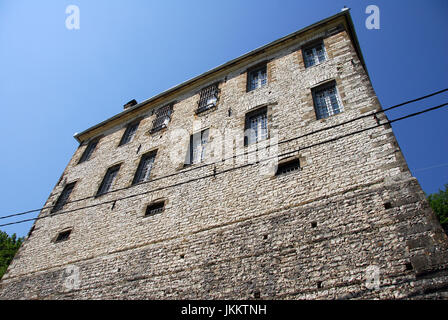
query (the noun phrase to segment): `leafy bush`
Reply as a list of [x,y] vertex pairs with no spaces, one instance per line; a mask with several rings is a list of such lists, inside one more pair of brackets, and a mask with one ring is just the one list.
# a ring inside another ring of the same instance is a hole
[[0,280],[6,271],[8,266],[12,260],[17,251],[23,242],[23,238],[17,238],[15,233],[11,236],[4,232],[0,230]]
[[445,185],[445,190],[441,190],[440,189],[438,193],[431,194],[428,196],[428,200],[430,205],[437,216],[442,226],[447,232],[448,228],[448,184]]

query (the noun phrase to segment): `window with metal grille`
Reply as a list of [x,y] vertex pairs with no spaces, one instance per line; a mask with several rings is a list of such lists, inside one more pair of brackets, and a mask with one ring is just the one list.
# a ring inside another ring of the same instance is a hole
[[206,147],[208,142],[209,134],[209,128],[202,131],[194,134],[190,136],[189,152],[188,152],[185,163],[188,164],[194,164],[202,162],[205,158],[206,154]]
[[126,129],[124,133],[120,142],[119,146],[129,143],[133,138],[138,128],[140,122],[138,121],[135,122],[130,124],[129,124]]
[[198,105],[198,109],[196,110],[196,114],[198,114],[207,110],[215,106],[216,106],[218,99],[218,92],[219,94],[218,85],[214,84],[201,90]]
[[157,214],[163,212],[165,207],[165,202],[163,201],[160,201],[156,202],[147,206],[145,213],[145,217]]
[[120,165],[115,165],[107,170],[106,174],[100,186],[96,195],[97,196],[103,195],[109,191],[117,175],[120,168]]
[[265,64],[261,67],[253,70],[248,71],[248,91],[249,91],[265,86],[267,83],[267,68]]
[[312,89],[314,103],[316,114],[317,119],[326,118],[339,113],[343,111],[343,107],[339,97],[335,82],[334,81],[330,83],[320,86],[316,88]]
[[52,213],[61,210],[65,204],[67,202],[70,195],[74,188],[75,184],[75,182],[68,184],[67,184],[64,188],[57,200],[54,206],[51,211]]
[[158,131],[164,128],[166,128],[171,118],[171,117],[173,106],[172,104],[159,108],[156,112],[156,117],[153,122],[153,125],[150,133]]
[[281,163],[279,163],[276,173],[276,175],[286,174],[287,173],[300,170],[300,160],[297,158]]
[[268,139],[268,128],[267,109],[268,108],[264,107],[246,114],[245,127],[245,145],[249,145],[264,140]]
[[141,159],[135,175],[134,177],[133,184],[135,184],[143,182],[149,180],[151,172],[155,159],[156,155],[156,151],[153,151],[144,155],[143,155]]
[[80,159],[78,163],[81,163],[85,161],[89,160],[99,141],[99,139],[95,139],[90,142],[89,143],[86,148]]
[[319,43],[312,45],[314,46],[307,47],[302,50],[305,66],[307,68],[314,65],[318,64],[326,60],[327,60],[327,56],[325,48],[323,42],[319,42]]
[[56,238],[55,240],[56,244],[58,242],[60,242],[68,240],[71,233],[71,230],[65,230],[67,231],[60,232]]

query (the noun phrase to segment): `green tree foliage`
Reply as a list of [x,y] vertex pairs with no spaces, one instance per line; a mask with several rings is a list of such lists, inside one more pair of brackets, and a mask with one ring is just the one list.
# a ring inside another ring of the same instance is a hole
[[428,196],[428,200],[430,205],[437,216],[440,222],[445,230],[446,232],[448,229],[448,184],[445,185],[445,190],[441,190],[440,189],[438,193],[431,194]]
[[0,230],[0,279],[1,279],[11,261],[24,240],[23,238],[17,238],[15,233],[11,236],[4,232]]

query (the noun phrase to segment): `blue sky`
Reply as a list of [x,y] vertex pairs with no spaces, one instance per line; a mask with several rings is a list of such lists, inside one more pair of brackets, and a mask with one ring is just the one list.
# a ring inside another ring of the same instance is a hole
[[[0,0],[0,88],[2,152],[0,159],[0,216],[42,207],[78,145],[73,135],[122,111],[123,104],[132,99],[142,101],[256,48],[339,12],[344,5],[350,8],[361,47],[374,88],[383,108],[448,87],[448,18],[448,1],[389,1],[377,0],[277,1],[253,0],[199,1],[98,0],[42,1]],[[448,182],[448,107],[394,124],[393,129],[411,170],[427,193],[436,192]],[[448,101],[448,93],[387,113],[390,119]],[[370,30],[365,27],[366,7],[373,4],[380,8],[380,30]],[[78,5],[80,12],[80,30],[68,30],[65,25],[67,5]],[[0,228],[11,234],[26,235],[32,222]],[[0,224],[16,220],[0,220]],[[24,216],[30,219],[38,214]]]

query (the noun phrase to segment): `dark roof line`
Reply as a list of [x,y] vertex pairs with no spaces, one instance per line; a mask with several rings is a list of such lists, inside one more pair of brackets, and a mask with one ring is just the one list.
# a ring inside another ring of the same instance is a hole
[[80,133],[75,133],[74,138],[79,142],[81,142],[79,137],[97,128],[98,128],[111,121],[121,117],[147,104],[171,93],[196,81],[219,71],[239,62],[248,57],[261,53],[265,50],[280,43],[293,38],[300,34],[305,32],[318,26],[324,24],[341,16],[345,16],[351,30],[349,30],[350,34],[354,41],[355,48],[359,55],[360,60],[367,72],[367,71],[354,28],[352,20],[348,8],[347,9],[299,30],[249,52],[210,70],[186,81],[148,99],[128,108],[121,112],[87,129]]

